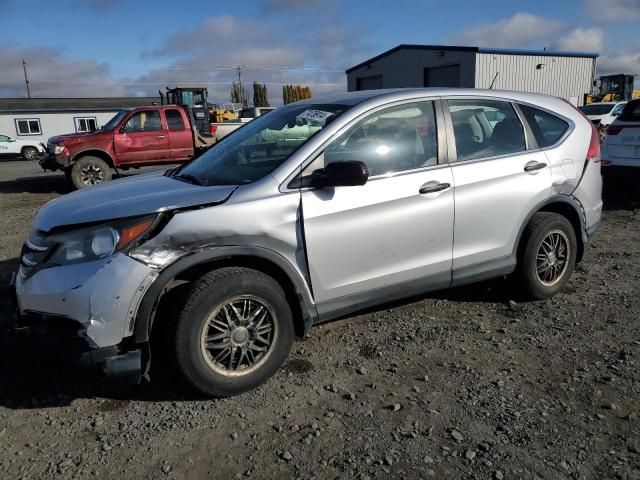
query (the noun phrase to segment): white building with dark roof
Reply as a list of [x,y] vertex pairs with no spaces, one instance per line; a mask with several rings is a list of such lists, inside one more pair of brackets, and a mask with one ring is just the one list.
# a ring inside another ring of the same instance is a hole
[[38,140],[45,143],[49,137],[63,134],[93,131],[108,122],[116,113],[122,109],[159,103],[159,97],[106,97],[102,98],[0,98],[0,134],[7,135],[18,138]]

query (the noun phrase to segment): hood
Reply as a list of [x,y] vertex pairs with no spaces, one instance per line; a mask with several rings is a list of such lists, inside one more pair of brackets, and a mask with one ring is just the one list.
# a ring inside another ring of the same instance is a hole
[[232,185],[228,186],[198,186],[165,176],[160,172],[153,172],[148,174],[136,175],[128,178],[90,187],[71,193],[45,204],[38,212],[33,222],[34,228],[46,232],[56,227],[103,221],[202,205],[224,203],[237,187]]
[[47,143],[55,144],[69,140],[90,137],[101,135],[108,133],[101,130],[96,130],[91,132],[72,133],[54,136],[49,138]]

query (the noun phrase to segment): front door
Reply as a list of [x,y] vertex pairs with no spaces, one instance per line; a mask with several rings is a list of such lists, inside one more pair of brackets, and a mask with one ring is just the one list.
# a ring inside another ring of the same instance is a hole
[[401,298],[406,291],[401,284],[423,285],[425,289],[447,286],[450,280],[453,226],[453,180],[449,165],[439,163],[439,146],[433,102],[425,101],[384,108],[359,120],[325,150],[322,155],[303,171],[303,177],[331,162],[343,160],[361,160],[368,166],[370,177],[365,186],[306,189],[301,192],[305,239],[312,287],[320,314],[331,309],[328,305],[344,300],[351,305],[366,304],[368,299],[375,303],[392,290]]
[[120,131],[114,137],[115,151],[121,164],[145,164],[160,163],[168,161],[170,157],[170,151],[168,133],[164,127],[162,121],[160,111],[156,110],[142,110],[132,114]]

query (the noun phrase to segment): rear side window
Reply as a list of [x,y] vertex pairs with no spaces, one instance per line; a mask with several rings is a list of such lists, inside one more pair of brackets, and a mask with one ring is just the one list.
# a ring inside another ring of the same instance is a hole
[[622,112],[618,118],[623,121],[630,122],[640,122],[640,100],[633,100],[628,102]]
[[181,115],[179,111],[174,109],[169,109],[165,111],[165,113],[168,127],[170,131],[175,131],[184,130],[185,126]]
[[554,115],[530,106],[519,105],[533,133],[539,147],[544,148],[555,144],[565,133],[569,127],[568,123]]
[[448,100],[449,109],[453,126],[457,155],[457,160],[460,161],[518,153],[526,150],[524,131],[523,127],[510,102],[478,99],[480,100]]

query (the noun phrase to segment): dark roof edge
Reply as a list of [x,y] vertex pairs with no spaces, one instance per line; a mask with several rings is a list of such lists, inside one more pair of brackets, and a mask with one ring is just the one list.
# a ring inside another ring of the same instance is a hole
[[345,73],[347,74],[370,63],[374,62],[392,54],[400,50],[406,49],[407,50],[442,50],[459,51],[478,52],[478,47],[457,46],[435,45],[401,44],[376,56],[362,62],[346,70]]
[[403,49],[410,50],[432,50],[455,51],[462,51],[480,53],[490,53],[499,54],[520,55],[554,56],[563,57],[577,57],[596,58],[600,54],[589,52],[572,52],[539,50],[525,50],[509,49],[487,48],[463,46],[439,45],[401,44],[345,70],[346,74],[372,63]]

